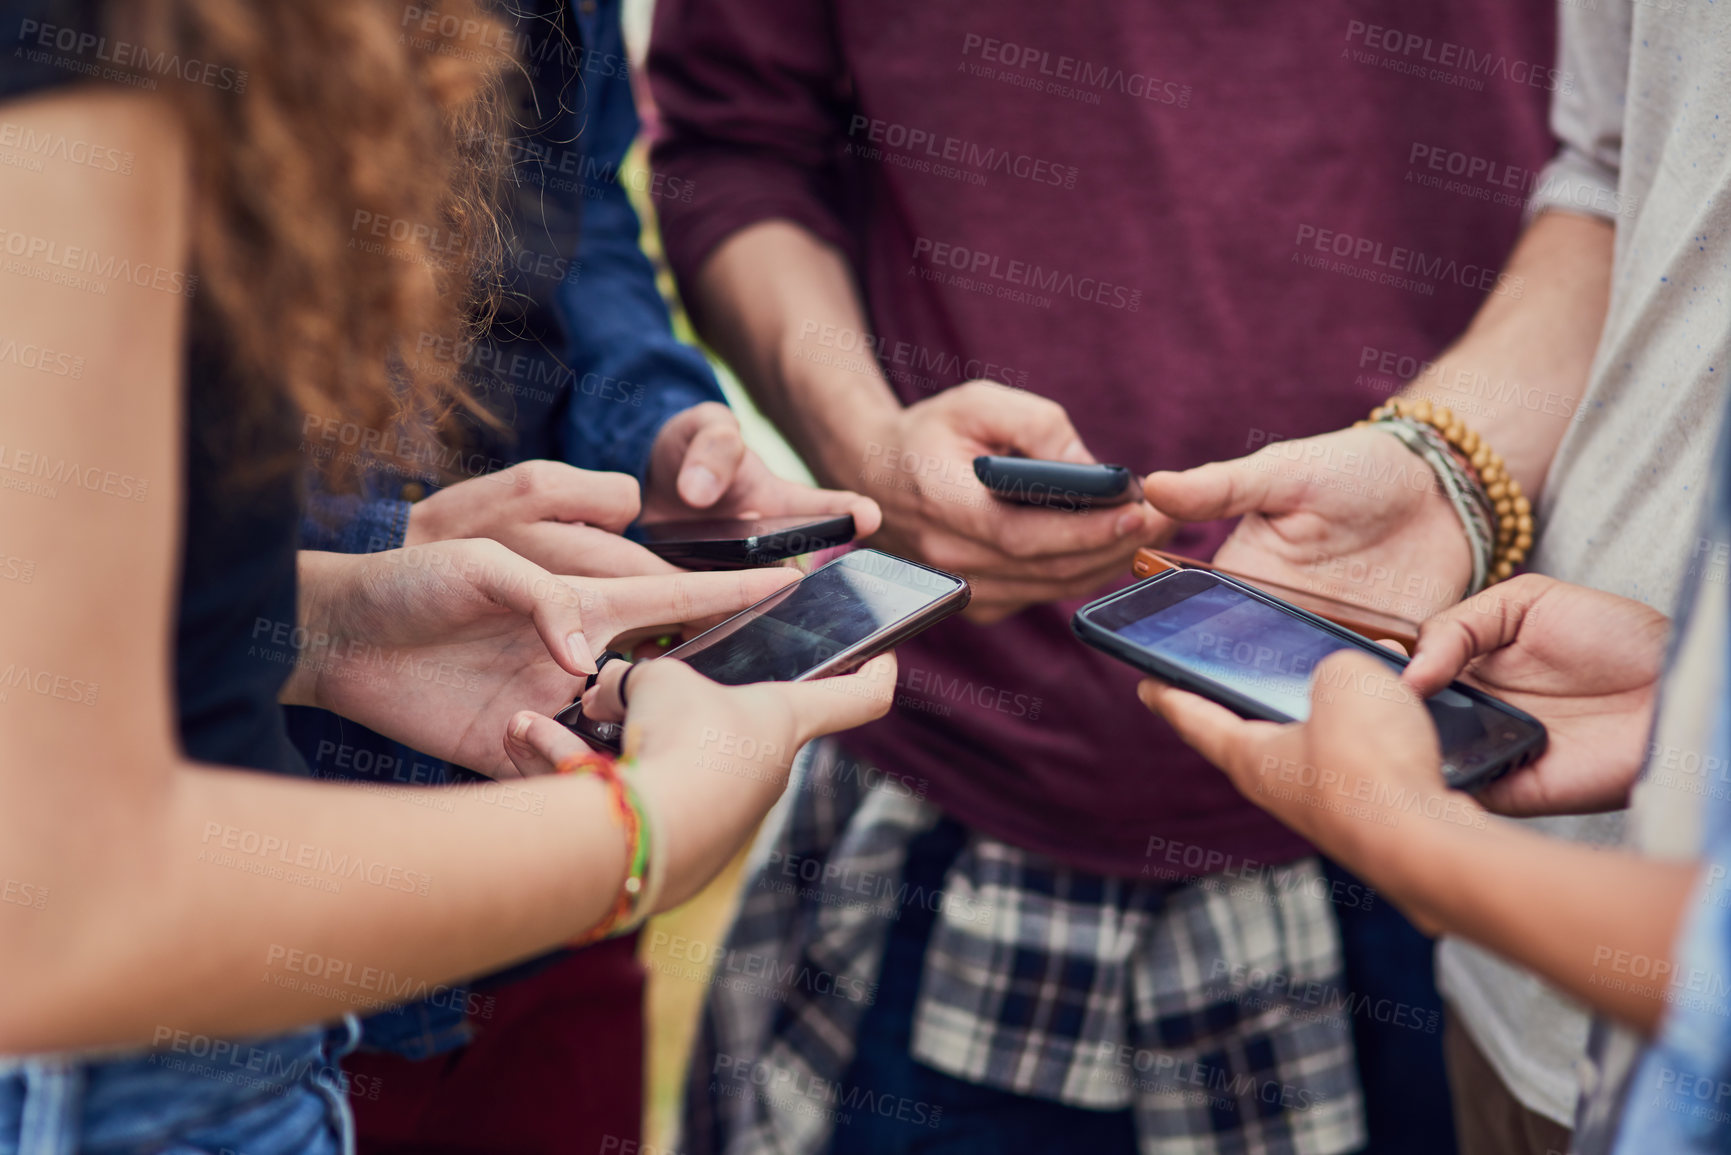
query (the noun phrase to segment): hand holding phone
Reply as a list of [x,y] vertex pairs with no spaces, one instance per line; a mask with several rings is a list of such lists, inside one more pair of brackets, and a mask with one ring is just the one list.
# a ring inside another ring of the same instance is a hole
[[[727,686],[769,681],[798,682],[846,673],[963,608],[969,599],[969,585],[961,578],[874,550],[856,550],[823,566],[664,655],[684,661],[700,673]],[[586,716],[581,698],[556,717],[593,744],[616,750],[620,735],[616,719]]]
[[1060,516],[993,497],[972,471],[973,458],[1013,450],[1037,458],[1087,461],[1084,440],[1059,404],[1031,392],[975,380],[942,390],[861,428],[847,455],[833,455],[827,468],[838,483],[844,480],[876,499],[884,510],[885,524],[874,544],[946,571],[967,574],[973,591],[967,616],[984,624],[1037,604],[1093,593],[1121,575],[1135,549],[1154,539],[1169,523],[1145,503],[1090,507]]
[[[713,877],[744,846],[785,787],[793,758],[809,740],[865,724],[888,710],[895,680],[894,658],[884,654],[853,675],[798,684],[766,683],[742,687],[718,686],[677,662],[650,661],[632,678],[634,785],[655,819],[654,870],[659,868],[657,911],[677,906]],[[518,772],[527,778],[552,773],[561,761],[589,750],[576,735],[546,716],[522,710],[513,716],[503,744]]]
[[707,518],[852,515],[862,535],[874,533],[881,523],[881,509],[862,495],[844,490],[820,489],[776,474],[745,441],[736,414],[721,402],[711,401],[695,404],[666,419],[655,437],[641,494],[640,518],[647,522]]
[[[1072,628],[1081,640],[1173,685],[1223,705],[1243,718],[1285,722],[1303,721],[1310,715],[1313,671],[1325,657],[1345,649],[1369,654],[1398,674],[1408,660],[1373,642],[1235,579],[1197,569],[1173,569],[1082,607],[1073,617]],[[1424,701],[1442,748],[1442,774],[1451,786],[1464,789],[1480,786],[1544,752],[1546,729],[1535,717],[1464,683],[1453,682]]]
[[[1423,694],[1459,676],[1542,719],[1550,736],[1543,755],[1487,787],[1479,798],[1490,810],[1515,816],[1597,812],[1625,807],[1646,757],[1671,624],[1669,618],[1641,602],[1527,573],[1494,586],[1426,621],[1403,679]],[[1668,744],[1656,756],[1655,771],[1677,770],[1682,756]]]

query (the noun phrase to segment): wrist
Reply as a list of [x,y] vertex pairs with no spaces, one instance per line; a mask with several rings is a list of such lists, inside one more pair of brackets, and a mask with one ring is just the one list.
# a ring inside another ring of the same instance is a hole
[[1510,342],[1531,341],[1517,333],[1504,334],[1493,322],[1487,332],[1476,328],[1455,346],[1427,365],[1394,396],[1407,404],[1423,401],[1454,411],[1504,456],[1509,474],[1536,500],[1552,455],[1578,405],[1547,373],[1520,371],[1524,350]]
[[610,814],[625,843],[625,871],[606,914],[570,944],[579,947],[637,929],[655,909],[657,894],[665,880],[665,844],[656,828],[654,813],[633,777],[634,760],[593,752],[562,758],[554,773],[588,775],[608,787]]
[[892,438],[904,409],[869,350],[857,345],[850,353],[820,342],[817,335],[790,334],[778,356],[779,396],[822,399],[822,403],[802,405],[785,430],[821,485],[863,491],[861,482],[875,447],[879,455]]
[[341,596],[338,587],[345,583],[356,559],[341,554],[303,550],[297,555],[297,579],[299,590],[296,626],[305,640],[296,652],[295,666],[279,693],[279,701],[286,705],[320,706],[322,672],[326,665],[324,639],[330,638],[331,606]]
[[559,798],[567,814],[574,845],[582,846],[583,860],[570,875],[581,884],[574,887],[575,900],[568,929],[562,934],[563,942],[568,945],[604,919],[628,876],[629,841],[625,831],[607,816],[611,803],[607,785],[591,775],[555,775],[534,779],[550,796]]
[[1471,856],[1487,837],[1496,836],[1487,811],[1469,794],[1444,788],[1424,797],[1424,804],[1401,811],[1393,824],[1361,828],[1343,847],[1339,859],[1355,874],[1368,881],[1392,901],[1427,924],[1429,934],[1439,934],[1453,929],[1448,920],[1450,901],[1460,875],[1458,864],[1463,855]]
[[431,543],[442,539],[428,524],[432,517],[429,513],[426,501],[409,503],[404,520],[404,531],[402,545],[406,548]]
[[1505,462],[1492,446],[1447,407],[1434,407],[1430,402],[1394,399],[1372,411],[1367,425],[1394,435],[1428,463],[1465,529],[1472,556],[1473,579],[1467,593],[1475,593],[1492,583],[1506,579],[1525,559],[1533,541],[1531,506],[1518,480],[1508,473]]

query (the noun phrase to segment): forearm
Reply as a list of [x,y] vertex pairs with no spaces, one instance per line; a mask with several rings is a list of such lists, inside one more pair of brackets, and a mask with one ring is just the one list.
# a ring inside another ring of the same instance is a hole
[[1465,333],[1404,389],[1402,394],[1451,408],[1499,454],[1528,495],[1537,498],[1556,447],[1581,406],[1608,305],[1614,229],[1607,219],[1547,210],[1526,230],[1510,257],[1503,282],[1510,291],[1491,294]]
[[785,221],[767,221],[741,230],[724,241],[703,265],[692,287],[693,308],[706,338],[732,366],[760,406],[807,462],[822,485],[856,487],[863,445],[895,418],[902,406],[863,344],[841,364],[822,364],[814,354],[826,351],[816,338],[825,331],[863,337],[870,329],[848,263],[841,253],[801,226]]
[[[50,896],[41,910],[6,913],[8,996],[0,996],[0,1048],[8,1053],[109,1044],[149,1044],[162,1028],[225,1036],[281,1030],[408,998],[564,942],[602,918],[624,876],[624,839],[609,819],[602,786],[593,779],[546,779],[531,786],[385,792],[184,765],[159,778],[163,788],[81,804],[78,844],[8,828],[3,875],[36,881]],[[32,815],[69,800],[41,798]]]
[[1662,1016],[1675,971],[1672,960],[1698,870],[1697,864],[1669,862],[1567,843],[1494,819],[1482,826],[1403,817],[1398,837],[1382,837],[1375,848],[1354,852],[1350,866],[1431,927],[1469,939],[1531,970],[1589,1006],[1652,1034]]
[[[0,880],[49,896],[38,910],[0,903],[0,1053],[150,1042],[161,1028],[225,1036],[275,1030],[415,998],[427,990],[556,946],[600,920],[622,885],[627,850],[603,785],[591,776],[470,787],[384,790],[188,765],[176,757],[166,688],[141,685],[93,727],[77,716],[85,705],[51,697],[10,725],[0,752]],[[715,735],[737,737],[748,723],[695,722],[689,691],[677,715],[686,729],[644,758],[639,782],[657,823],[662,893],[669,900],[692,894],[737,849],[783,787],[787,741],[751,745],[777,758],[737,766],[711,749]],[[379,560],[309,553],[301,559],[309,587],[333,609],[310,613],[311,652],[342,648],[339,605],[345,582],[367,585]],[[479,727],[478,749],[500,748],[508,727],[474,712],[466,698],[420,700],[411,686],[377,691],[382,708],[456,715],[453,751]],[[521,563],[520,579],[550,576],[495,547],[456,555],[487,564]],[[302,682],[315,706],[341,684],[340,662],[333,673]],[[504,699],[548,700],[511,683],[499,689]],[[505,576],[469,596],[503,595],[513,581]],[[708,593],[730,604],[749,602],[727,579],[728,594]],[[682,604],[700,615],[711,606],[699,591]],[[549,682],[571,690],[572,673],[559,668]],[[395,585],[389,593],[415,601],[415,588]],[[492,635],[480,647],[496,655]]]
[[296,663],[289,677],[279,690],[278,699],[281,704],[325,708],[319,697],[319,679],[326,660],[330,635],[329,626],[334,603],[344,597],[343,584],[355,572],[362,555],[348,555],[320,550],[302,549],[297,554],[297,627],[299,634],[295,641]]

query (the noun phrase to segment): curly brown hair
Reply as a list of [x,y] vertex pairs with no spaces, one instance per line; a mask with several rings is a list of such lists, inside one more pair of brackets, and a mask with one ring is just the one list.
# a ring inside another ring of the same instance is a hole
[[321,414],[402,438],[439,438],[459,411],[475,412],[452,361],[414,355],[417,346],[465,341],[483,325],[501,247],[495,205],[503,78],[511,68],[513,37],[474,0],[293,0],[281,4],[240,0],[130,0],[109,5],[111,27],[142,44],[204,65],[164,86],[183,116],[193,145],[196,208],[192,256],[202,308],[212,313],[237,380],[262,384],[237,401],[238,433],[282,420],[284,399],[305,414]]

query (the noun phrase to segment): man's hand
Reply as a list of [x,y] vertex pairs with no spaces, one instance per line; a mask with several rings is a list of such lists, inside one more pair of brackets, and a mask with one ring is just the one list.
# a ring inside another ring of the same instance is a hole
[[1213,558],[1222,567],[1419,621],[1461,598],[1470,580],[1471,556],[1464,529],[1429,465],[1393,436],[1371,429],[1349,429],[1306,439],[1275,443],[1249,456],[1180,472],[1154,472],[1143,487],[1153,508],[1176,520],[1199,521],[1242,516],[1242,521]]
[[450,486],[411,506],[404,544],[409,547],[467,539],[492,539],[524,558],[555,573],[598,577],[674,573],[678,570],[640,546],[618,535],[639,514],[639,495],[636,480],[624,474],[588,471],[550,460],[534,460]]
[[825,483],[857,488],[884,508],[883,547],[967,577],[974,587],[968,617],[992,622],[1033,604],[1086,594],[1125,575],[1135,549],[1158,539],[1171,525],[1146,504],[1072,511],[1017,507],[994,499],[972,475],[972,459],[981,454],[1015,454],[1085,463],[1092,460],[1059,404],[988,381],[967,381],[905,407],[872,357],[864,371],[832,363],[806,340],[829,331],[860,334],[873,331],[858,295],[858,280],[843,253],[805,228],[786,221],[764,221],[738,231],[719,245],[699,270],[688,301],[703,331]]
[[327,708],[420,750],[487,775],[516,776],[503,742],[510,717],[525,708],[551,714],[570,702],[598,653],[625,633],[737,612],[798,577],[788,568],[609,579],[571,578],[553,574],[491,541],[462,541],[356,556],[308,552],[300,554],[306,643],[283,701]]
[[1241,719],[1226,708],[1153,679],[1143,681],[1138,691],[1143,703],[1169,721],[1184,740],[1229,776],[1241,794],[1366,878],[1391,840],[1401,839],[1403,825],[1435,820],[1475,826],[1483,822],[1483,812],[1470,796],[1448,789],[1442,773],[1438,737],[1420,696],[1400,681],[1386,664],[1363,652],[1341,651],[1319,662],[1312,682],[1310,718],[1305,722],[1284,725]]
[[883,518],[876,502],[851,492],[814,488],[775,476],[756,453],[746,447],[736,416],[724,404],[709,402],[690,407],[667,421],[658,434],[652,449],[642,514],[647,523],[707,516],[730,518],[853,514],[859,538],[876,532]]
[[1084,595],[1125,574],[1135,550],[1168,532],[1172,524],[1146,504],[1089,507],[1079,496],[1072,508],[1024,507],[996,499],[974,476],[972,462],[977,454],[1014,454],[1080,463],[1094,462],[1061,406],[1034,394],[981,380],[961,384],[896,412],[888,425],[866,440],[857,465],[861,488],[885,508],[884,544],[892,551],[968,577],[974,589],[967,616],[978,621],[993,622],[1033,604]]
[[1642,603],[1530,573],[1497,585],[1425,623],[1403,681],[1426,697],[1459,676],[1541,719],[1550,740],[1543,757],[1486,787],[1478,796],[1489,809],[1516,816],[1603,811],[1627,805],[1629,793],[1643,763],[1670,624],[1669,619]]

